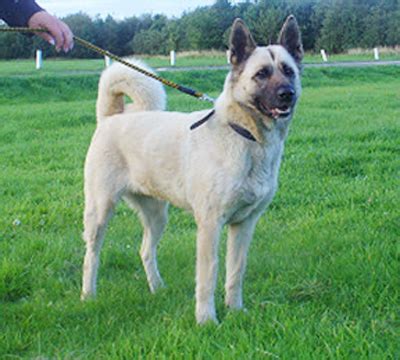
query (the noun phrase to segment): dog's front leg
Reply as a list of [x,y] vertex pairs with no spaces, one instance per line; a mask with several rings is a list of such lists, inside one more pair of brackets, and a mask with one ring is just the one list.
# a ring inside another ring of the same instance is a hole
[[218,256],[218,249],[219,237],[221,229],[221,224],[216,221],[197,221],[198,230],[197,235],[196,275],[196,319],[198,324],[203,324],[209,321],[217,322],[214,298],[214,294],[217,278]]
[[232,309],[243,309],[242,286],[246,265],[248,248],[251,241],[258,218],[258,216],[253,216],[240,223],[229,225],[228,233],[226,267],[226,280],[225,289],[226,293],[225,304]]

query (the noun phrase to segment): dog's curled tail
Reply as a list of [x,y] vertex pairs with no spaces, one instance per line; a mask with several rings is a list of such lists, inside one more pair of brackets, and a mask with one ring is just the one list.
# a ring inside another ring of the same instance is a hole
[[[135,70],[131,69],[124,65],[119,63],[114,63],[109,67],[103,71],[99,83],[98,95],[96,109],[98,122],[105,117],[124,112],[125,107],[124,98],[125,95],[132,99],[133,104],[129,104],[129,112],[138,111],[165,110],[166,104],[166,95],[163,85],[159,82]],[[128,59],[128,61],[150,72],[154,72],[141,62],[135,59]]]

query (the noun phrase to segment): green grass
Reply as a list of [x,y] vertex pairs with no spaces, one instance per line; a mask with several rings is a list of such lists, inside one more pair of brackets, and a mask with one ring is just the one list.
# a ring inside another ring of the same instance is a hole
[[[55,76],[46,74],[23,77],[2,76],[0,82],[0,358],[106,359],[167,358],[245,359],[249,358],[296,359],[398,359],[400,355],[399,334],[400,274],[400,213],[399,209],[400,151],[400,67],[377,67],[364,69],[307,69],[304,74],[304,92],[288,139],[280,177],[280,188],[271,206],[258,225],[249,256],[244,297],[248,313],[228,313],[223,306],[223,291],[225,240],[221,244],[220,275],[216,297],[220,326],[197,327],[194,318],[194,298],[195,224],[189,215],[175,208],[171,208],[169,224],[159,249],[160,270],[168,286],[155,296],[149,293],[138,255],[141,233],[138,219],[123,204],[118,208],[107,233],[100,270],[98,300],[84,304],[79,301],[81,270],[84,246],[81,239],[83,202],[82,171],[85,154],[95,126],[95,102],[98,75]],[[225,72],[168,73],[168,77],[216,96],[222,87]],[[174,91],[168,91],[170,110],[189,111],[208,106]]]

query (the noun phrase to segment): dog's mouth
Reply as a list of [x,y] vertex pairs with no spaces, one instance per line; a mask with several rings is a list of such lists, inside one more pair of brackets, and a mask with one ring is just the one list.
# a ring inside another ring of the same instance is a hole
[[281,119],[286,118],[290,116],[292,112],[292,107],[285,105],[279,107],[271,108],[267,107],[262,101],[257,101],[257,107],[260,112],[269,117],[275,119]]

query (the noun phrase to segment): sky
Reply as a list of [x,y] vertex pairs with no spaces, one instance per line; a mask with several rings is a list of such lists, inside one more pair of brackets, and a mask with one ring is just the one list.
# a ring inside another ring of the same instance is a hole
[[139,16],[145,13],[158,14],[162,13],[170,17],[174,16],[178,17],[186,10],[193,10],[198,7],[212,5],[214,0],[128,0],[42,0],[37,0],[38,4],[50,13],[60,17],[70,14],[79,12],[83,12],[93,17],[99,15],[104,18],[109,14],[117,19],[121,19],[132,16]]

